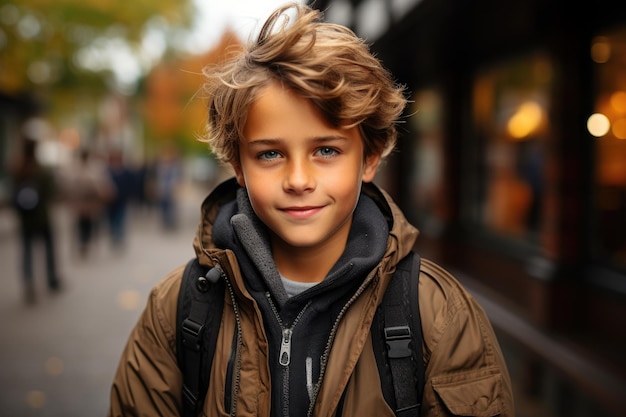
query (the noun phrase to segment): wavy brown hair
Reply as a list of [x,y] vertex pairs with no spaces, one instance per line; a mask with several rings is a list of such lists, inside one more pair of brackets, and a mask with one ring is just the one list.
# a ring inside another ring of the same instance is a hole
[[385,158],[395,146],[397,134],[396,123],[402,113],[406,103],[403,87],[395,83],[390,74],[372,54],[368,46],[349,29],[340,25],[324,22],[320,12],[305,5],[295,3],[278,8],[268,19],[262,28],[257,39],[249,45],[245,51],[219,67],[208,67],[203,70],[206,80],[203,91],[208,100],[208,114],[207,133],[204,139],[218,159],[224,162],[239,162],[238,140],[242,136],[248,110],[260,90],[272,82],[278,82],[310,100],[320,111],[325,119],[335,127],[359,127],[364,143],[365,157],[378,154]]

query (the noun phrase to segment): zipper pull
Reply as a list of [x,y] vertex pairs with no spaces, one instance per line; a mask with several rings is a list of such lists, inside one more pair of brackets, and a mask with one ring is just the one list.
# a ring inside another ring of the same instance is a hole
[[279,363],[284,366],[288,366],[290,362],[291,339],[292,335],[292,329],[283,329],[282,334],[282,338],[280,351],[279,358]]

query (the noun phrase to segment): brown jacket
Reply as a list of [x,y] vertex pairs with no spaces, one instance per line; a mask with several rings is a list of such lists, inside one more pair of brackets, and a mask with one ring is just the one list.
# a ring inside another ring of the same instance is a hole
[[[423,258],[420,278],[419,299],[424,339],[423,348],[426,366],[426,382],[421,416],[514,416],[511,383],[504,359],[488,319],[476,300],[462,288],[458,281],[436,264]],[[270,416],[270,372],[263,320],[256,304],[246,288],[233,252],[216,248],[212,243],[211,234],[214,219],[225,198],[204,202],[202,209],[202,220],[194,240],[194,247],[201,264],[208,266],[218,264],[229,277],[238,308],[235,313],[230,297],[226,296],[222,322],[208,390],[202,416]],[[388,195],[372,186],[367,186],[363,189],[394,219],[388,240],[386,253],[379,265],[366,279],[367,286],[341,320],[328,361],[328,366],[313,409],[313,416],[333,416],[342,394],[346,392],[343,407],[343,416],[394,416],[383,398],[369,330],[373,317],[397,262],[413,248],[418,232],[406,219]],[[176,306],[183,266],[181,265],[155,286],[122,355],[112,387],[109,416],[180,416],[182,378],[176,362]],[[239,344],[237,374],[233,376],[233,412],[224,409],[224,384],[236,319],[240,322],[242,339]]]

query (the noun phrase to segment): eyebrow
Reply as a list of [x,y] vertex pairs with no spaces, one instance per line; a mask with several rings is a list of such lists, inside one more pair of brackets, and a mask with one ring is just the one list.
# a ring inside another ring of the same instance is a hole
[[[310,140],[315,143],[322,144],[330,142],[342,141],[343,142],[349,141],[348,137],[340,135],[330,135],[328,136],[324,136],[309,138],[306,140]],[[288,142],[288,139],[276,138],[259,138],[257,139],[253,139],[248,141],[248,145],[276,145],[284,142]]]

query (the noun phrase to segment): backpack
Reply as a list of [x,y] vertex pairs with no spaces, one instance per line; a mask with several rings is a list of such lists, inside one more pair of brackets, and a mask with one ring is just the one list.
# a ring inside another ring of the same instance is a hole
[[[418,292],[420,256],[413,251],[399,262],[381,303],[375,314],[370,333],[381,337],[373,339],[373,348],[381,380],[381,386],[385,400],[399,417],[419,416],[425,378],[425,369],[422,352],[422,333],[418,302]],[[186,265],[181,283],[177,311],[177,358],[179,367],[183,375],[183,417],[196,417],[201,409],[206,393],[222,314],[225,286],[219,270],[214,268],[207,272],[194,257]],[[341,416],[343,395],[336,413]]]

